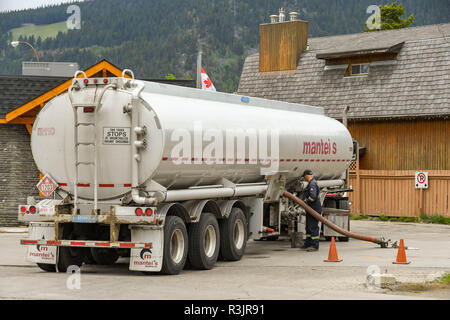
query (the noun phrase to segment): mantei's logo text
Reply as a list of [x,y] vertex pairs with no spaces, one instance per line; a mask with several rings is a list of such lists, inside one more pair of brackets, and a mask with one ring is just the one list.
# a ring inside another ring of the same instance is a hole
[[329,138],[325,143],[322,139],[319,141],[307,141],[303,142],[303,154],[309,154],[313,155],[317,154],[322,155],[328,155],[333,154],[334,156],[337,152],[337,146],[336,142],[332,142]]

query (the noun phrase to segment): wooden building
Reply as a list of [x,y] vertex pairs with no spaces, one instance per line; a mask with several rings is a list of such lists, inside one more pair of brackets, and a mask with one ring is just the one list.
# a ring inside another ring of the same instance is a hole
[[[349,107],[348,126],[353,138],[359,142],[361,156],[351,172],[351,183],[355,191],[350,195],[353,201],[352,214],[397,216],[442,215],[450,217],[450,23],[394,30],[315,38],[308,38],[306,46],[280,46],[280,43],[305,42],[303,31],[289,32],[292,39],[286,40],[286,33],[294,27],[307,29],[307,23],[298,24],[294,21],[262,25],[260,29],[261,40],[260,51],[247,57],[245,61],[238,91],[239,94],[324,107],[326,115],[342,121],[344,108]],[[427,171],[429,176],[429,188],[420,190],[415,187],[415,175],[416,171]],[[291,61],[295,59],[296,63],[288,67],[279,61]],[[270,28],[271,48],[266,40]]]

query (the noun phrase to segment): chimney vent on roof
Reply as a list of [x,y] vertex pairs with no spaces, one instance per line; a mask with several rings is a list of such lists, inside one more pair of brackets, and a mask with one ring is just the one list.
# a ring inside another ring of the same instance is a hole
[[284,21],[284,8],[280,8],[280,16],[274,15],[270,15],[271,23],[264,23],[260,25],[260,30],[259,71],[264,72],[296,70],[299,59],[303,51],[305,51],[307,46],[308,26],[307,21],[296,20],[298,14],[295,12],[290,12],[290,21]]
[[272,24],[275,23],[277,23],[278,15],[272,14],[274,15],[270,15],[270,20]]
[[279,11],[279,22],[284,22],[285,20],[285,10],[284,8],[280,8]]
[[290,19],[290,21],[296,21],[298,17],[299,14],[296,12],[291,12],[289,13]]

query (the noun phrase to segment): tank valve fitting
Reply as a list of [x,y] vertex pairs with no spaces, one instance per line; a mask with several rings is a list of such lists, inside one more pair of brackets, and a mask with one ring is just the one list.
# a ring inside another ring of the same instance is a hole
[[147,144],[146,139],[142,139],[144,140],[136,140],[134,143],[134,144],[136,148],[142,148],[142,149],[146,148]]
[[123,108],[123,113],[130,113],[132,110],[132,104],[126,104],[128,105],[124,105]]
[[138,127],[140,126],[134,128],[136,134],[139,135],[145,135],[147,134],[147,130],[146,126]]

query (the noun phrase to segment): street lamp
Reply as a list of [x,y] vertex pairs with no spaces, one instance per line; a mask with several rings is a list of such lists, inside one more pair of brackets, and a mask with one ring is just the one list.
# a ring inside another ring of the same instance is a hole
[[24,41],[12,41],[11,44],[11,46],[15,48],[20,44],[24,44],[29,46],[33,51],[37,62],[39,62],[39,58],[36,51],[33,46],[29,43]]

